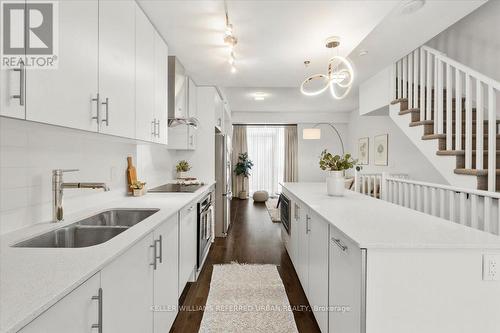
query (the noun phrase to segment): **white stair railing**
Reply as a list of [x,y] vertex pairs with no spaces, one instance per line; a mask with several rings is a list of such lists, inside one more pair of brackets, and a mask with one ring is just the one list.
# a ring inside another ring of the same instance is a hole
[[384,191],[384,179],[390,176],[390,177],[402,179],[409,179],[409,174],[397,173],[390,174],[388,173],[362,173],[358,171],[355,171],[354,178],[354,184],[353,191],[370,196],[376,198],[382,198]]
[[[481,175],[487,175],[487,191],[496,191],[496,155],[497,113],[496,107],[498,94],[500,90],[500,83],[448,57],[441,52],[427,46],[422,46],[397,61],[393,67],[393,100],[400,99],[407,99],[409,109],[419,109],[420,121],[433,120],[434,134],[446,135],[446,150],[465,150],[465,169],[471,169],[484,170],[485,155],[487,159],[487,171],[482,171]],[[486,125],[488,136],[487,156],[483,147],[484,133],[484,120],[487,120]],[[450,111],[455,103],[455,115]],[[476,134],[475,146],[473,144],[474,130]],[[465,128],[461,127],[464,122]],[[475,117],[473,106],[475,106]]]
[[385,183],[383,196],[384,200],[412,209],[428,214],[446,219],[470,227],[498,235],[500,234],[500,194],[493,192],[467,189],[444,185],[397,178],[388,177],[384,179]]

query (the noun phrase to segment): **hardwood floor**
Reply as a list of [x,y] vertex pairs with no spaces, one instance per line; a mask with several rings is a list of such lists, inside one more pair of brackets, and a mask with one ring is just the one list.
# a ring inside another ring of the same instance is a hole
[[206,303],[214,264],[229,263],[233,261],[244,263],[276,264],[284,285],[291,305],[294,310],[294,316],[299,332],[315,333],[320,331],[313,314],[309,309],[309,305],[294,268],[281,240],[280,224],[271,222],[269,215],[264,204],[260,203],[255,203],[251,200],[240,200],[236,199],[232,201],[231,214],[232,223],[227,238],[217,238],[210,251],[203,269],[197,281],[188,286],[181,297],[182,305],[171,331],[182,333],[198,332],[203,315],[203,307]]

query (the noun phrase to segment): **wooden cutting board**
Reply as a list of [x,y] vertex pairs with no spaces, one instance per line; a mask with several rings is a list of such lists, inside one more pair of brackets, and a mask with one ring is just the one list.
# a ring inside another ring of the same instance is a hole
[[127,159],[128,166],[126,171],[128,184],[129,185],[128,190],[128,192],[132,192],[132,190],[130,187],[130,185],[136,182],[137,180],[137,174],[136,169],[133,164],[132,157],[133,156],[128,156]]

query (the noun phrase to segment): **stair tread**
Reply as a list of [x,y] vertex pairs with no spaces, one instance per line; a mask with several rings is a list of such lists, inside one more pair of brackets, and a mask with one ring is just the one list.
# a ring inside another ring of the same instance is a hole
[[[454,169],[454,173],[456,174],[467,175],[480,176],[484,176],[488,175],[488,170],[486,169]],[[500,175],[500,169],[496,169],[496,175]]]
[[[438,150],[436,154],[442,156],[456,156],[465,155],[465,150]],[[488,154],[488,150],[483,150],[483,154],[486,155]],[[496,155],[500,154],[500,150],[496,150]],[[476,150],[472,150],[472,154],[476,154]]]
[[[422,121],[410,122],[410,127],[425,125],[429,125],[434,124],[434,120],[424,120]],[[483,123],[487,124],[488,122],[488,120],[484,120]],[[496,123],[499,124],[500,122],[499,118],[498,120],[497,118]],[[474,120],[473,119],[472,123],[476,123],[478,121]],[[452,123],[456,123],[455,119],[454,121],[453,119]],[[465,120],[462,120],[462,123],[465,123]],[[446,123],[446,120],[444,120],[443,123]]]

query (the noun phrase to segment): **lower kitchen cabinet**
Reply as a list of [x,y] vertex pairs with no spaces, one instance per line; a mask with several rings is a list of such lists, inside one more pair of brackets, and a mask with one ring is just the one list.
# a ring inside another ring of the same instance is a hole
[[154,273],[154,294],[153,299],[155,307],[154,318],[154,333],[167,332],[172,325],[177,314],[178,298],[178,247],[179,243],[178,238],[178,223],[177,214],[159,227],[154,232],[154,237],[159,245],[158,251],[159,257],[156,269]]
[[179,270],[179,288],[178,292],[180,296],[187,282],[194,281],[197,258],[197,207],[195,202],[190,204],[179,213]]
[[[99,300],[93,298],[99,294],[100,284],[100,272],[90,278],[31,322],[19,331],[23,333],[65,333],[69,332],[76,333],[85,333],[92,332],[93,325],[99,325]],[[97,332],[97,328],[93,331]]]
[[101,286],[103,290],[103,324],[105,333],[142,332],[153,332],[153,313],[150,308],[153,304],[153,278],[155,257],[153,232],[145,237],[108,265],[101,270]]
[[329,302],[331,309],[329,313],[329,332],[364,332],[360,329],[364,323],[364,315],[362,315],[362,309],[364,312],[364,289],[366,282],[364,278],[364,274],[366,261],[366,249],[361,249],[354,243],[341,234],[335,227],[330,226],[330,247],[329,270]]

